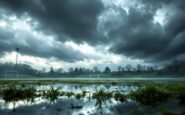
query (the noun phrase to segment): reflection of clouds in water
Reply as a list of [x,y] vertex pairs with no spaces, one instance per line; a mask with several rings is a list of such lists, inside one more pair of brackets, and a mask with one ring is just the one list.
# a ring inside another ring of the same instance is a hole
[[80,115],[78,114],[88,115],[94,113],[96,110],[96,108],[93,103],[89,103],[85,105],[84,106],[82,109],[74,111],[73,114],[74,115]]
[[[99,114],[102,112],[105,114],[112,114],[112,112],[109,108],[115,108],[113,107],[120,103],[116,101],[113,98],[102,103],[101,108],[101,109],[96,106],[96,100],[88,97],[92,97],[92,94],[98,90],[103,89],[104,91],[111,92],[115,92],[120,91],[124,93],[127,93],[131,91],[136,90],[139,88],[134,86],[118,85],[114,85],[116,86],[110,85],[102,85],[104,84],[98,85],[88,85],[68,84],[61,84],[57,83],[59,84],[43,85],[33,85],[31,86],[35,86],[37,90],[45,90],[49,89],[53,86],[55,88],[60,88],[60,91],[68,92],[81,93],[83,92],[81,91],[87,91],[90,93],[87,93],[85,98],[79,100],[75,99],[75,97],[68,98],[65,96],[59,96],[57,102],[53,103],[49,102],[47,99],[39,98],[35,98],[33,103],[24,101],[20,101],[16,102],[15,108],[17,113],[21,115],[22,113],[22,115],[26,113],[26,115],[28,111],[35,111],[34,113],[32,112],[28,113],[28,115],[39,114],[49,115],[54,114],[58,114],[62,113],[62,115],[66,115],[71,114],[77,115],[82,114],[86,115],[91,114]],[[13,115],[14,114],[10,112],[14,107],[13,103],[11,103],[5,104],[4,100],[0,99],[0,113]],[[70,104],[74,104],[74,106],[82,106],[82,108],[78,109],[72,109]]]
[[51,86],[52,86],[56,88],[60,88],[61,91],[66,91],[64,92],[68,91],[66,92],[70,91],[76,93],[81,93],[83,91],[88,91],[92,93],[93,93],[97,90],[99,90],[103,89],[105,91],[113,92],[117,91],[121,91],[121,92],[126,94],[130,92],[130,91],[134,91],[138,89],[138,87],[136,86],[119,85],[114,86],[110,85],[101,85],[103,84],[99,85],[85,85],[69,84],[55,84],[53,85],[41,85],[37,87],[37,90],[46,90],[51,88]]

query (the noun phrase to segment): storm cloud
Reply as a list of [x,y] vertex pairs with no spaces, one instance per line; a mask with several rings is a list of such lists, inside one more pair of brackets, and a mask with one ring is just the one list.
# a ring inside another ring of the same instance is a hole
[[[21,14],[27,13],[37,21],[38,21],[40,25],[36,28],[39,30],[45,31],[46,33],[51,32],[57,35],[58,39],[62,40],[71,39],[77,42],[80,40],[91,41],[95,41],[90,39],[99,37],[98,33],[96,32],[97,18],[103,9],[103,4],[98,0],[89,1],[87,0],[57,0],[52,1],[38,0],[28,1],[30,2],[23,0],[17,0],[12,2],[11,0],[3,0],[1,1],[2,7],[3,7],[20,16],[21,16]],[[63,35],[63,34],[67,36],[66,38],[60,36]]]
[[[128,15],[127,15],[123,17],[119,17],[126,21],[126,23],[122,26],[116,30],[113,31],[109,33],[111,38],[115,38],[118,39],[117,41],[111,49],[113,52],[125,55],[130,57],[135,58],[145,59],[145,61],[164,61],[176,59],[178,58],[185,53],[185,46],[184,42],[185,34],[185,18],[184,9],[182,6],[183,2],[182,0],[179,0],[175,1],[141,1],[142,6],[140,7],[142,8],[138,8],[130,7]],[[164,18],[163,22],[155,22],[155,18],[156,14],[159,10],[162,15],[163,12],[164,16],[165,17],[159,16],[159,18]],[[121,12],[123,11],[119,11],[117,12]]]
[[[51,1],[41,0],[34,0],[30,1],[22,0],[1,0],[0,3],[1,14],[0,18],[3,20],[10,21],[9,17],[14,15],[19,19],[25,19],[26,16],[32,18],[26,23],[29,23],[32,31],[21,30],[17,29],[13,30],[9,27],[4,28],[0,28],[0,37],[1,51],[0,55],[4,55],[4,52],[10,52],[15,47],[19,47],[24,50],[22,52],[27,55],[32,55],[42,57],[55,57],[59,59],[72,62],[78,60],[82,60],[90,57],[66,46],[65,42],[72,41],[77,44],[81,44],[86,43],[96,48],[99,46],[109,46],[108,52],[125,56],[134,59],[141,59],[147,62],[157,62],[170,61],[179,58],[184,58],[185,54],[185,7],[182,5],[185,4],[184,0],[135,0],[131,1],[127,0],[117,0],[113,1],[105,0],[55,0]],[[39,36],[34,36],[32,32],[36,32],[40,33]]]

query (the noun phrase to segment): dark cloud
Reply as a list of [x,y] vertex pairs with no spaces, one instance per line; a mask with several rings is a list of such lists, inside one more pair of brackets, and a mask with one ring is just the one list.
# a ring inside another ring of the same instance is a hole
[[[38,31],[41,31],[49,35],[54,35],[60,43],[71,40],[77,43],[81,43],[86,42],[91,45],[95,46],[100,43],[104,45],[111,44],[110,51],[119,54],[129,57],[134,58],[144,59],[146,61],[154,62],[167,61],[172,60],[176,58],[184,56],[185,52],[185,20],[185,6],[184,8],[185,0],[141,0],[136,2],[139,3],[134,6],[128,5],[129,7],[128,13],[120,7],[113,5],[108,7],[104,7],[103,3],[99,0],[55,0],[51,1],[41,0],[33,0],[29,1],[23,0],[0,0],[0,7],[6,10],[6,12],[12,14],[16,14],[19,18],[26,13],[40,24],[34,28]],[[29,41],[25,41],[29,44],[29,47],[24,47],[26,54],[32,55],[32,54],[43,57],[53,56],[59,58],[72,60],[79,59],[83,59],[84,57],[74,51],[69,52],[65,52],[69,50],[61,46],[51,48],[50,46],[39,45],[36,40],[30,37]],[[161,9],[166,13],[165,23],[163,27],[160,23],[154,23],[154,17],[156,14],[156,12]],[[5,40],[8,36],[12,35],[7,33],[6,36],[1,30],[0,34],[1,46],[2,47],[1,51],[9,50],[10,43]],[[50,47],[50,49],[46,51],[41,48],[44,47]],[[102,16],[102,20],[98,20],[98,16]],[[77,57],[73,58],[75,52]],[[42,50],[34,50],[36,49],[40,49]],[[29,37],[29,34],[26,36]],[[33,46],[35,49],[32,49]],[[19,43],[20,47],[22,47]],[[63,51],[60,49],[64,49]]]
[[[26,14],[32,18],[33,20],[38,22],[40,24],[34,28],[38,31],[44,32],[45,34],[50,35],[50,34],[55,35],[58,41],[63,45],[57,46],[57,44],[54,46],[46,46],[47,44],[40,43],[36,38],[29,33],[22,32],[24,37],[18,39],[22,39],[23,42],[25,37],[27,41],[24,42],[29,45],[24,45],[13,40],[17,40],[13,32],[8,33],[1,31],[0,35],[1,45],[1,56],[5,52],[9,52],[13,50],[17,47],[21,48],[21,53],[31,55],[48,58],[49,57],[55,57],[67,61],[73,62],[77,60],[82,60],[87,57],[73,49],[66,48],[63,43],[65,41],[72,40],[79,43],[86,41],[96,42],[98,40],[93,40],[98,38],[99,34],[96,30],[97,20],[97,16],[100,14],[103,7],[102,3],[98,0],[91,0],[93,1],[85,0],[56,0],[52,1],[40,0],[34,0],[30,1],[22,0],[17,0],[13,1],[9,0],[0,0],[0,6],[3,11],[2,13],[8,15],[16,15],[20,18]],[[5,42],[10,42],[8,43]]]
[[[112,37],[119,39],[117,43],[111,48],[111,52],[112,51],[116,53],[125,55],[129,57],[136,58],[144,59],[146,61],[159,61],[166,61],[175,59],[184,54],[185,54],[185,44],[184,40],[185,36],[184,31],[185,33],[185,16],[184,12],[185,10],[181,7],[179,3],[183,4],[182,3],[182,0],[176,1],[151,1],[145,1],[143,0],[142,2],[144,5],[142,9],[131,8],[126,18],[124,17],[127,21],[126,25],[125,25],[114,31],[109,34]],[[156,11],[165,6],[165,7],[169,6],[170,8],[168,9],[167,16],[165,20],[167,22],[165,26],[164,27],[162,26],[158,23],[154,23],[153,21]],[[172,11],[174,12],[169,12]]]
[[69,62],[74,62],[78,60],[82,60],[87,57],[81,53],[72,49],[64,44],[57,41],[53,39],[53,42],[45,42],[45,40],[43,40],[48,38],[42,38],[48,36],[35,36],[31,33],[29,31],[19,30],[18,29],[15,33],[13,30],[9,29],[1,29],[0,27],[0,56],[2,56],[5,54],[3,53],[15,51],[15,48],[20,48],[20,53],[23,54],[31,56],[35,56],[44,58],[48,58],[55,57],[56,59],[63,60]]
[[50,32],[54,32],[54,34],[58,35],[58,39],[62,40],[66,40],[67,39],[60,35],[64,34],[73,40],[77,42],[85,40],[86,41],[90,41],[92,42],[97,40],[93,40],[101,36],[96,30],[97,21],[97,17],[101,12],[103,10],[103,6],[100,0],[90,0],[92,1],[86,0],[56,0],[52,1],[40,0],[24,1],[26,0],[17,0],[13,1],[9,0],[0,0],[0,4],[6,8],[10,9],[13,13],[20,14],[27,13],[30,15],[40,23],[40,25],[37,29],[44,31],[47,33],[50,31]]

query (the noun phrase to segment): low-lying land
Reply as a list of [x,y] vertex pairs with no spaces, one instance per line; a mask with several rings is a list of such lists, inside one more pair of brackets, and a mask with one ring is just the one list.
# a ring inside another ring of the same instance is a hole
[[[162,82],[164,83],[156,82],[137,81],[131,82],[111,82],[103,81],[105,82],[83,81],[71,81],[53,80],[23,81],[19,80],[17,81],[0,81],[1,88],[0,90],[1,104],[0,113],[4,113],[13,114],[16,112],[20,114],[24,114],[20,110],[28,111],[34,109],[40,113],[39,108],[46,107],[50,107],[49,110],[53,107],[56,107],[58,115],[61,111],[61,113],[68,114],[68,112],[79,114],[81,114],[74,110],[78,109],[83,114],[85,114],[84,109],[95,107],[94,110],[89,110],[85,112],[91,114],[101,113],[106,110],[108,112],[102,114],[119,114],[124,112],[126,114],[134,114],[136,113],[141,114],[146,112],[148,114],[169,114],[167,113],[176,114],[185,114],[185,87],[184,82]],[[69,107],[64,111],[62,107],[65,101]],[[30,108],[26,108],[27,104],[20,104],[25,101],[29,103]],[[6,107],[9,104],[13,104],[13,108]],[[39,104],[36,104],[36,100],[40,100]],[[37,109],[32,107],[38,106]],[[42,105],[41,107],[38,105]],[[128,111],[124,110],[127,109]]]

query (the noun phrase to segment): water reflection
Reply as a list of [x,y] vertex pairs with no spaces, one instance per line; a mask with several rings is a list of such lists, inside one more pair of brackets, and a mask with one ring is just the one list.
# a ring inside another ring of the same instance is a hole
[[[68,84],[52,84],[50,85],[31,85],[31,87],[35,87],[37,91],[38,95],[39,94],[43,96],[37,96],[31,100],[22,100],[6,103],[5,102],[2,97],[1,99],[0,97],[0,113],[12,115],[16,113],[22,115],[26,114],[30,115],[37,114],[51,115],[53,114],[58,115],[62,114],[63,115],[67,115],[71,114],[75,115],[84,114],[82,115],[97,114],[115,114],[116,111],[119,115],[120,108],[119,110],[120,106],[126,102],[122,101],[124,102],[119,101],[120,99],[119,95],[118,94],[118,99],[116,102],[115,95],[117,92],[121,93],[122,95],[127,94],[132,91],[137,91],[140,87],[136,86],[120,85],[90,85]],[[20,85],[19,85],[16,87],[24,87]],[[16,110],[12,112],[13,108],[14,109]],[[29,111],[34,111],[34,114],[33,112]],[[8,86],[3,86],[6,87]],[[28,86],[23,86],[26,87]]]

